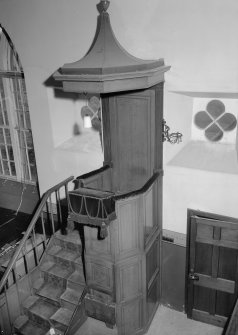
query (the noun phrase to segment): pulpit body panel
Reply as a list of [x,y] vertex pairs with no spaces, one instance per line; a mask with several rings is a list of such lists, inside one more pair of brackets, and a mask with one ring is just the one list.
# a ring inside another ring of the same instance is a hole
[[[90,193],[100,185],[99,190],[114,193],[113,200],[115,204],[115,217],[108,226],[108,235],[104,240],[100,239],[100,228],[85,226],[85,255],[86,279],[89,290],[86,307],[88,310],[88,314],[110,324],[108,314],[118,327],[119,334],[131,334],[144,331],[152,319],[158,305],[161,293],[161,254],[162,210],[162,180],[163,176],[162,165],[162,136],[163,102],[163,82],[149,89],[136,91],[105,94],[101,95],[102,105],[104,156],[104,167],[93,174],[79,177],[79,185],[90,189]],[[107,184],[107,190],[103,186]],[[107,309],[110,302],[110,310]]]
[[103,164],[112,166],[112,191],[116,193],[122,193],[134,191],[141,188],[152,176],[154,172],[162,168],[162,121],[163,99],[163,82],[149,89],[125,92],[116,94],[102,95],[103,117],[104,156],[105,160]]
[[146,90],[105,94],[101,96],[102,103],[104,166],[100,169],[77,178],[74,191],[69,192],[69,220],[75,223],[84,225],[86,283],[90,292],[85,297],[86,313],[112,326],[118,326],[118,335],[127,335],[145,331],[152,319],[160,300],[161,292],[161,247],[162,225],[162,180],[163,176],[162,163],[163,82]]

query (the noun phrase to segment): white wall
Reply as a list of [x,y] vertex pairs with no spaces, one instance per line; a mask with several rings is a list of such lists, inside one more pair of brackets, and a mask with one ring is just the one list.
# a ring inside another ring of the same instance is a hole
[[[166,142],[164,146],[165,175],[164,190],[164,228],[182,232],[186,232],[186,209],[190,207],[238,217],[238,211],[236,189],[237,177],[232,175],[213,174],[209,172],[170,167],[167,164],[190,139],[192,104],[192,97],[173,93],[173,91],[238,92],[238,46],[236,34],[238,30],[238,2],[234,0],[163,0],[111,0],[109,11],[114,32],[121,44],[133,55],[143,58],[165,58],[166,64],[171,65],[171,69],[166,75],[164,112],[166,121],[172,129],[181,131],[184,135],[184,143],[173,147]],[[79,113],[72,100],[55,97],[53,90],[43,84],[59,66],[65,63],[80,59],[88,50],[95,33],[97,12],[95,7],[99,0],[69,0],[0,0],[0,22],[8,32],[19,53],[25,73],[41,193],[53,185],[72,174],[79,175],[101,165],[102,155],[97,145],[89,150],[70,151],[60,149],[59,145],[70,139],[75,118]],[[93,141],[97,140],[94,133]]]

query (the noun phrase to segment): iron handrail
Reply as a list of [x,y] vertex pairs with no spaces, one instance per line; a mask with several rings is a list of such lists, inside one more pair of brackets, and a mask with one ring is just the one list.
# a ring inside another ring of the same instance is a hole
[[67,184],[74,179],[73,175],[49,189],[43,196],[40,203],[37,208],[26,231],[21,241],[16,250],[9,263],[8,264],[7,268],[0,282],[0,293],[3,288],[7,280],[9,275],[13,268],[21,252],[35,225],[47,201],[47,200],[51,194],[59,189],[63,186]]

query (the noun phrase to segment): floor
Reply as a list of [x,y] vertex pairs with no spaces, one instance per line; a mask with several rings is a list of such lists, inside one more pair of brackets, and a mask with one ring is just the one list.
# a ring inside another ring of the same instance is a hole
[[168,308],[164,306],[160,306],[157,311],[149,329],[146,335],[221,335],[223,330],[222,328],[217,327],[189,319],[187,319],[186,314]]
[[[153,320],[149,329],[146,335],[222,335],[223,329],[214,326],[199,322],[187,319],[186,314],[171,309],[161,305],[158,309]],[[112,335],[117,334],[117,331],[106,327],[104,323],[94,319],[88,318],[87,320],[81,327],[74,335]]]

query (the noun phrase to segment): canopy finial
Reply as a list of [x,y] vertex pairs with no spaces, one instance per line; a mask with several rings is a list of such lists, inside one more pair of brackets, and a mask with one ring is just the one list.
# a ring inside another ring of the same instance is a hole
[[108,0],[101,0],[99,4],[98,3],[97,8],[100,14],[105,13],[107,10],[110,4],[110,1]]

